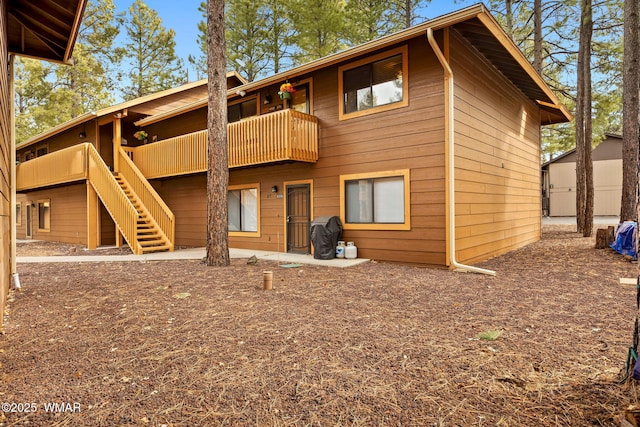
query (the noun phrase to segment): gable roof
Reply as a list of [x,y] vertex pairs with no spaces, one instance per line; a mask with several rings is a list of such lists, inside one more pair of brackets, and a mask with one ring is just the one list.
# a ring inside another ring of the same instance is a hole
[[[479,3],[475,5],[426,21],[423,23],[387,36],[362,44],[254,82],[251,82],[227,92],[228,97],[241,90],[248,92],[270,85],[279,83],[325,67],[337,64],[351,58],[372,52],[420,36],[426,36],[427,29],[437,30],[449,27],[454,29],[529,98],[538,105],[541,111],[541,125],[571,121],[572,116],[526,58],[491,15],[484,4]],[[148,117],[138,121],[135,125],[142,126],[152,124],[167,118],[200,108],[207,104],[207,99],[203,98],[179,109]]]
[[[606,138],[597,145],[596,147],[592,149],[592,160],[595,161],[605,160],[622,159],[622,136],[620,135],[609,133],[605,133]],[[547,168],[550,164],[555,163],[576,162],[576,147],[553,158],[542,164],[543,169]]]
[[9,0],[7,6],[8,17],[7,22],[8,48],[9,53],[44,60],[69,64],[86,4],[87,0]]

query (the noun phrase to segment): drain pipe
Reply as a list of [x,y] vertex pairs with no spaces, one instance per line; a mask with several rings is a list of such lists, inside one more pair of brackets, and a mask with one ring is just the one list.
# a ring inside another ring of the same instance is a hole
[[447,103],[445,114],[445,124],[447,131],[446,135],[448,152],[446,160],[448,171],[448,188],[449,226],[448,230],[449,242],[449,257],[450,265],[458,270],[495,276],[496,272],[494,271],[466,265],[457,262],[455,254],[455,197],[454,150],[455,143],[454,138],[454,80],[452,71],[448,62],[434,38],[432,29],[430,26],[427,30],[427,39],[443,68],[447,85],[446,89]]

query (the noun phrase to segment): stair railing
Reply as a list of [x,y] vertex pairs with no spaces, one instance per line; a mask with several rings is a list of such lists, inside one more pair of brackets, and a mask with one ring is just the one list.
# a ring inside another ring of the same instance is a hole
[[172,212],[160,197],[151,185],[129,157],[127,152],[121,148],[119,151],[119,172],[137,195],[151,217],[169,242],[170,250],[173,250],[175,238],[175,218]]
[[142,254],[142,249],[138,243],[137,234],[137,211],[118,183],[98,152],[93,145],[89,143],[84,143],[87,153],[87,178],[113,219],[122,234],[132,250],[136,254]]

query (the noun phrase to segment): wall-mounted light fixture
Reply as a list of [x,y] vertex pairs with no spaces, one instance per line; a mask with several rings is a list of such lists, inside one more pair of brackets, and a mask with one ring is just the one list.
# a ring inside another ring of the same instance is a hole
[[267,94],[264,98],[263,104],[264,103],[266,105],[271,103],[272,99],[271,95]]
[[271,187],[271,191],[274,193],[277,193],[278,192],[278,188],[277,185],[275,185]]
[[242,96],[240,97],[244,97],[246,95],[246,91],[242,90],[238,90],[237,92],[236,90],[236,94]]
[[86,126],[87,125],[83,124],[83,128],[82,131],[79,132],[78,137],[80,139],[85,139],[86,137]]

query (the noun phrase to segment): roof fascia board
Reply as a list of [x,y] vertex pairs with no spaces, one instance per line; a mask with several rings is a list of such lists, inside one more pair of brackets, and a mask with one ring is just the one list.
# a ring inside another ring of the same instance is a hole
[[174,109],[144,118],[133,123],[139,127],[150,125],[161,121],[170,118],[181,115],[206,106],[208,105],[208,99],[209,98],[205,97]]
[[72,55],[75,45],[81,24],[82,19],[86,6],[88,0],[79,0],[71,30],[64,57],[62,62],[68,65],[73,65]]
[[523,69],[548,97],[551,103],[546,102],[542,100],[537,100],[537,102],[556,109],[567,118],[567,122],[572,120],[572,116],[564,107],[557,97],[527,59],[491,15],[484,10],[476,16],[518,63]]

